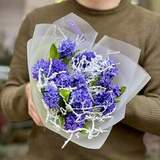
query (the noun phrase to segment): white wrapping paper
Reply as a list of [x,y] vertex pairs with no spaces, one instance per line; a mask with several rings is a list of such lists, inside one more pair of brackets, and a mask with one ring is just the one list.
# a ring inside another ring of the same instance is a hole
[[[103,145],[111,131],[113,125],[114,125],[123,119],[125,115],[126,104],[143,88],[150,79],[150,76],[137,64],[140,54],[140,49],[133,46],[124,42],[117,40],[107,36],[104,36],[99,42],[95,44],[97,33],[88,23],[79,17],[72,13],[64,17],[59,19],[51,24],[40,24],[36,25],[34,33],[32,39],[28,41],[27,50],[28,64],[30,80],[32,92],[33,101],[36,107],[37,107],[38,113],[42,119],[45,126],[49,129],[66,138],[69,138],[70,135],[61,130],[56,128],[50,123],[46,122],[47,112],[41,100],[43,98],[37,88],[36,83],[32,77],[31,68],[38,60],[42,58],[47,59],[51,44],[54,42],[57,43],[61,40],[66,36],[73,39],[77,38],[77,34],[82,35],[85,40],[85,43],[81,43],[78,47],[82,50],[83,49],[93,49],[99,54],[105,57],[109,56],[111,60],[112,59],[119,64],[118,66],[120,73],[117,81],[119,84],[127,87],[126,91],[123,95],[121,99],[120,103],[117,104],[117,108],[110,119],[98,125],[107,130],[107,131],[94,138],[90,139],[83,135],[78,138],[74,136],[72,137],[71,141],[81,146],[92,149],[99,149]],[[74,26],[73,28],[70,26]]]

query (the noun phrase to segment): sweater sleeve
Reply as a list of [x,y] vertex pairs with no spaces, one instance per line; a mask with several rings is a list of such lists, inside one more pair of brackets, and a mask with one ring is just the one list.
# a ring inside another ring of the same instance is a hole
[[1,107],[3,112],[9,121],[21,121],[25,120],[30,118],[29,117],[27,107],[27,99],[25,93],[25,86],[26,84],[29,80],[27,66],[27,42],[30,37],[30,20],[29,15],[28,15],[23,22],[16,40],[13,58],[11,64],[10,69],[9,78],[1,92]]
[[123,122],[128,125],[137,129],[144,132],[151,132],[149,133],[160,135],[160,20],[157,20],[156,22],[152,24],[152,29],[146,44],[146,50],[145,48],[144,58],[142,66],[149,73],[151,77],[151,80],[144,89],[142,93],[131,100],[127,106],[126,112],[126,116]]

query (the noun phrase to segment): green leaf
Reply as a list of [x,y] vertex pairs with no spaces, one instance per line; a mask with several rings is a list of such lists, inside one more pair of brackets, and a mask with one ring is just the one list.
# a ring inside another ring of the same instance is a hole
[[84,125],[84,128],[89,129],[90,124],[89,123],[87,120]]
[[[83,128],[88,129],[89,129],[90,125],[88,121],[86,121]],[[79,132],[83,133],[81,134],[86,134],[86,130],[83,130]]]
[[120,92],[120,96],[115,99],[115,103],[118,103],[122,100],[120,98],[122,94],[126,91],[126,86],[122,86],[120,90],[121,94]]
[[97,77],[92,81],[90,83],[91,86],[96,86],[97,83],[100,79],[100,77]]
[[64,57],[63,61],[65,64],[69,64],[69,63],[71,59],[65,58]]
[[65,109],[65,103],[62,97],[60,97],[59,104],[59,106]]
[[44,87],[40,89],[43,96],[44,94],[45,88]]
[[60,115],[59,118],[61,127],[62,126],[63,128],[65,121],[64,117]]
[[115,103],[119,103],[120,102],[120,98],[118,96],[115,100]]
[[126,86],[122,86],[120,90],[121,92],[121,96],[126,90]]
[[53,43],[51,46],[50,50],[49,59],[59,59],[60,58],[60,54],[58,53],[56,45]]
[[66,64],[70,64],[69,63],[72,59],[72,57],[74,57],[77,51],[74,53],[73,54],[71,57],[69,57],[65,58],[67,57],[63,58],[63,62]]
[[59,93],[63,99],[67,102],[69,98],[71,92],[70,89],[61,89],[60,88]]

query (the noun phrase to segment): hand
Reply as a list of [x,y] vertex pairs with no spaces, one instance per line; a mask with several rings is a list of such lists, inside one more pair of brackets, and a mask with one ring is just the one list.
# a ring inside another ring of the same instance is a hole
[[43,126],[42,120],[41,119],[37,112],[36,108],[32,100],[31,91],[30,83],[28,83],[27,85],[26,83],[25,91],[28,101],[28,112],[31,117],[35,123],[39,126]]

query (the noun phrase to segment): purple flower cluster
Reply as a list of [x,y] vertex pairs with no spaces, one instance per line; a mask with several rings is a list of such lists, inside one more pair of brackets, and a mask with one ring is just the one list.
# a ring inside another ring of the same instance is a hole
[[41,68],[42,73],[46,76],[47,76],[49,69],[49,61],[43,60],[45,59],[41,59],[38,61],[37,62],[34,66],[33,64],[32,71],[32,75],[33,79],[38,80],[39,78],[39,72]]
[[82,52],[81,52],[75,57],[74,62],[75,66],[79,65],[79,62],[83,59],[81,58],[85,58],[87,60],[81,65],[83,65],[82,68],[87,68],[85,67],[89,65],[89,62],[91,62],[93,58],[94,59],[96,56],[94,51],[84,51]]
[[79,88],[81,89],[77,89],[72,92],[71,95],[70,99],[71,105],[73,109],[76,113],[82,113],[84,109],[86,111],[91,111],[93,110],[92,106],[93,108],[93,102],[91,97],[89,93],[86,88]]
[[101,106],[101,112],[103,109],[103,114],[107,114],[112,112],[115,108],[116,107],[116,103],[115,99],[121,95],[121,91],[119,85],[113,83],[113,78],[115,78],[118,74],[118,70],[117,66],[111,61],[109,60],[108,59],[107,64],[109,67],[105,71],[101,73],[100,80],[96,83],[99,85],[107,89],[106,90],[105,92],[98,93],[94,98],[95,105],[100,106]]
[[64,126],[65,130],[69,130],[73,131],[80,128],[84,128],[83,127],[85,123],[85,120],[83,115],[79,120],[78,117],[76,115],[70,112],[65,116],[65,122]]
[[83,56],[85,56],[87,61],[91,61],[92,59],[96,57],[95,52],[93,51],[83,51],[85,52],[81,52],[77,57],[77,58],[79,62],[81,60]]
[[65,64],[60,60],[55,59],[51,61],[47,61],[47,60],[42,59],[38,61],[37,62],[32,68],[32,75],[33,79],[38,80],[39,78],[39,73],[40,69],[41,71],[44,75],[46,77],[51,76],[51,74],[55,73],[53,72],[67,71],[67,65]]
[[[67,65],[62,62],[62,61],[57,59],[49,60],[48,61],[43,59],[40,59],[32,68],[32,77],[36,80],[38,81],[39,79],[39,72],[41,69],[41,74],[48,78],[54,73],[58,73],[57,77],[50,80],[49,81],[50,83],[53,82],[58,86],[56,87],[66,87],[70,86],[68,75],[64,73],[60,73],[58,72],[64,71],[67,72]],[[57,89],[56,89],[52,86],[50,84],[41,89],[43,97],[43,100],[48,107],[48,108],[53,109],[58,108],[59,104],[60,97]],[[44,78],[43,81],[44,83]]]
[[102,93],[98,93],[94,98],[95,107],[96,105],[98,110],[99,108],[100,110],[103,114],[103,115],[111,113],[115,108],[116,106],[115,102],[115,98],[113,92],[100,92]]
[[57,89],[56,89],[53,87],[49,85],[45,87],[43,91],[43,99],[47,106],[51,109],[53,109],[58,108],[59,104],[59,99],[60,99]]
[[112,86],[110,86],[110,91],[112,89],[114,96],[115,97],[119,97],[121,94],[121,90],[120,86],[116,84],[112,84]]
[[[32,77],[36,80],[43,79],[42,84],[40,85],[45,85],[41,88],[41,92],[43,96],[43,100],[49,109],[55,110],[55,109],[59,111],[58,116],[63,116],[60,118],[64,119],[64,129],[67,130],[73,131],[77,129],[82,128],[85,126],[86,121],[85,117],[91,113],[94,114],[95,110],[101,112],[103,116],[111,113],[115,110],[116,104],[116,98],[121,95],[121,91],[120,86],[114,83],[114,79],[119,73],[117,66],[114,62],[109,60],[105,61],[96,59],[96,53],[90,50],[80,51],[78,55],[74,55],[76,51],[76,43],[69,39],[64,39],[59,45],[56,49],[56,54],[60,54],[58,59],[46,60],[42,59],[38,61],[32,68]],[[87,72],[85,68],[89,65],[95,65],[95,63],[101,68],[106,68],[105,70],[96,72],[90,71],[98,74],[96,78],[92,78],[92,73],[88,76],[85,72]],[[92,92],[92,88],[89,87],[97,87],[104,89],[93,93]],[[72,107],[68,109],[66,106],[66,103]],[[62,107],[66,112],[66,114],[62,113]],[[76,69],[80,67],[83,70]],[[67,62],[71,60],[71,64]],[[45,76],[47,80],[45,84]],[[94,63],[91,63],[94,58]],[[74,56],[73,60],[71,58]]]
[[112,93],[110,92],[100,92],[102,93],[98,93],[95,97],[95,100],[94,101],[95,105],[108,105],[114,103],[114,98]]
[[69,39],[64,39],[66,40],[63,40],[60,44],[58,48],[58,52],[59,52],[61,58],[71,58],[75,52],[76,50],[76,43],[73,41]]
[[70,87],[72,82],[71,81],[71,76],[67,73],[61,73],[57,75],[53,80],[55,83],[57,87],[62,88]]
[[99,83],[101,86],[108,88],[111,84],[113,80],[113,78],[117,76],[118,74],[118,69],[116,65],[111,61],[110,60],[108,61],[107,62],[110,67],[108,67],[105,71],[101,73],[101,75]]
[[51,61],[51,68],[50,75],[53,73],[57,72],[66,71],[67,71],[67,66],[68,65],[64,64],[61,60],[55,59]]
[[115,110],[116,106],[117,105],[113,104],[111,105],[106,108],[101,108],[102,115],[110,114],[111,113]]
[[85,76],[83,74],[76,72],[72,74],[72,82],[71,86],[74,87],[78,87],[79,88],[83,87],[86,88],[87,86]]
[[118,69],[116,64],[111,60],[107,60],[107,65],[110,66],[104,73],[104,75],[110,77],[112,79],[118,75]]

